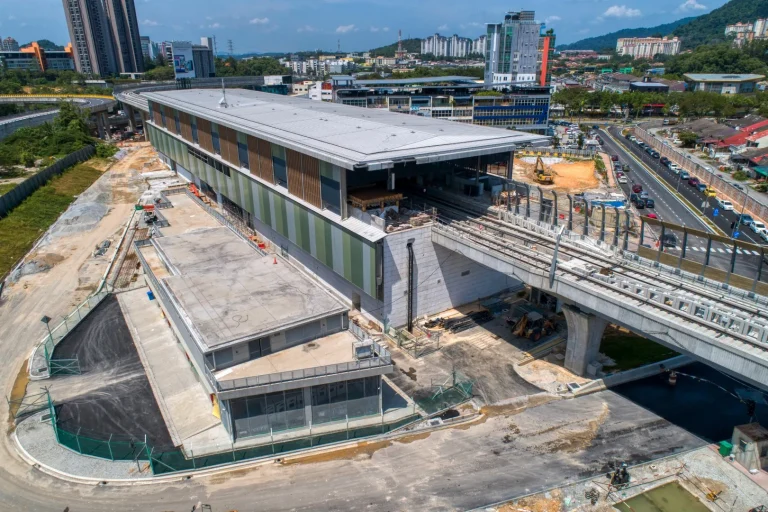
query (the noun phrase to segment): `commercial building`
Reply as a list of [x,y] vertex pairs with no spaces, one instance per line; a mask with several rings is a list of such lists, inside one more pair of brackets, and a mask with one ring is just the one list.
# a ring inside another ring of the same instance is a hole
[[[533,83],[540,83],[542,75],[546,78],[550,71],[538,69],[541,63],[551,63],[550,57],[554,51],[554,45],[547,47],[547,54],[545,58],[540,55],[547,43],[539,43],[544,27],[534,19],[535,15],[534,11],[507,12],[502,23],[492,24],[487,24],[487,45],[485,75],[485,84],[498,89],[506,84]],[[550,43],[554,42],[554,34],[552,38]]]
[[75,70],[75,63],[71,43],[63,50],[43,50],[36,41],[28,46],[16,51],[0,51],[0,64],[7,69],[22,69],[32,71],[44,71],[49,69],[56,70]]
[[170,51],[170,58],[168,61],[174,68],[175,76],[177,79],[184,78],[204,78],[215,77],[215,62],[212,48],[202,45],[196,45],[186,41],[174,41],[166,46]]
[[105,0],[106,10],[110,23],[117,63],[119,73],[135,73],[144,71],[144,64],[137,17],[134,0]]
[[148,36],[140,36],[140,40],[142,56],[144,58],[154,59],[154,46]]
[[18,43],[13,37],[8,37],[4,39],[0,39],[0,50],[5,51],[18,51],[20,48]]
[[756,92],[756,84],[766,77],[762,75],[752,74],[684,74],[684,78],[690,89],[694,91],[699,91],[712,92],[722,94],[748,94]]
[[213,53],[213,54],[215,58],[215,48],[214,39],[215,38],[211,37],[204,36],[200,38],[200,44],[210,49]]
[[647,37],[649,38],[621,38],[617,40],[616,52],[620,55],[629,55],[635,58],[640,58],[651,59],[657,55],[676,55],[680,52],[681,46],[681,41],[678,37],[670,38],[665,37],[661,38]]
[[326,86],[328,90],[327,101],[368,108],[377,108],[429,118],[437,118],[466,123],[508,128],[529,132],[545,134],[548,128],[549,107],[551,94],[548,86],[543,87],[536,84],[514,85],[505,85],[501,94],[497,96],[486,96],[476,94],[486,89],[483,84],[470,77],[451,76],[408,79],[359,80],[352,77],[334,77]]
[[119,71],[113,44],[113,37],[108,18],[101,0],[63,0],[64,9],[75,59],[75,66],[77,71],[84,74],[97,76],[114,75]]
[[538,82],[539,86],[549,86],[551,83],[551,77],[552,65],[554,61],[554,57],[556,41],[556,37],[553,30],[550,29],[543,35],[539,39],[537,66]]

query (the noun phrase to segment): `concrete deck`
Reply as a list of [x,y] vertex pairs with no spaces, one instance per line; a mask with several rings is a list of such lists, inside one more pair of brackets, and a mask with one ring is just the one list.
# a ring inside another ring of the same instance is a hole
[[198,381],[193,369],[162,314],[156,301],[149,301],[146,294],[149,289],[144,287],[116,295],[150,382],[154,394],[175,446],[181,446],[185,441],[201,432],[221,425],[221,420],[213,415],[211,403],[204,388]]
[[171,226],[162,228],[162,232],[164,236],[171,236],[185,233],[199,229],[208,228],[220,227],[221,225],[218,221],[206,212],[191,198],[186,194],[176,194],[167,196],[174,208],[167,208],[162,210],[162,214]]
[[299,345],[219,371],[214,376],[221,381],[306,369],[355,361],[352,345],[356,339],[350,331],[342,331],[337,333]]
[[210,349],[254,339],[348,310],[327,291],[279,258],[260,255],[225,226],[198,230],[180,235],[160,237],[152,240],[160,256],[176,275],[163,279],[167,287],[184,310],[184,314],[205,345]]
[[147,262],[156,278],[161,279],[168,277],[172,275],[168,270],[164,263],[161,260],[157,252],[153,246],[146,246],[138,248],[138,249]]

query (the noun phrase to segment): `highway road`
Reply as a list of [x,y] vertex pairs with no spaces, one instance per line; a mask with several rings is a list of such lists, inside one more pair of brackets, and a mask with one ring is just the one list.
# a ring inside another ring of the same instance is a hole
[[[672,171],[621,135],[620,128],[610,127],[609,131],[616,141],[606,136],[605,131],[601,130],[604,150],[612,155],[618,155],[620,162],[629,166],[631,170],[626,173],[629,183],[620,186],[628,198],[633,185],[640,184],[655,202],[655,208],[637,211],[641,215],[653,212],[661,220],[705,231],[713,232],[700,217],[705,216],[710,219],[727,234],[731,234],[731,224],[736,221],[737,214],[733,212],[717,211],[718,215],[714,215],[716,209],[720,211],[715,198],[708,198]],[[737,274],[749,277],[755,276],[759,265],[759,253],[737,249],[734,271]],[[713,242],[710,257],[710,266],[726,270],[731,266],[732,246]],[[689,236],[685,258],[702,263],[705,259],[707,239]],[[761,239],[746,226],[739,226],[739,240],[760,245]],[[706,202],[706,208],[693,210],[687,207],[667,186],[678,191],[690,204],[700,207]],[[677,247],[665,249],[670,254],[681,254],[682,233],[675,233],[678,240]],[[763,272],[760,280],[768,282],[768,272]],[[645,243],[654,247],[655,239],[646,239]]]

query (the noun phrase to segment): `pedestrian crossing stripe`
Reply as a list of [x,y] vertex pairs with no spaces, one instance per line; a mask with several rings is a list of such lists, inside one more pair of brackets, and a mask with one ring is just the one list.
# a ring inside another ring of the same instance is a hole
[[[754,250],[743,249],[737,248],[737,254],[742,255],[749,255],[760,256],[761,252]],[[718,252],[726,254],[732,254],[732,249],[728,248],[729,249],[716,248],[712,247],[710,252]],[[702,252],[706,252],[706,247],[701,247],[694,246],[686,248],[689,251]],[[682,250],[679,248],[673,248],[676,250]]]

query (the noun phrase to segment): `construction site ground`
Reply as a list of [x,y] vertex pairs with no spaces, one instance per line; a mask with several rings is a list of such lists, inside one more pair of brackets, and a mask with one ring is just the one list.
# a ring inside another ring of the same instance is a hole
[[731,511],[747,511],[757,506],[766,504],[767,493],[765,488],[761,487],[756,478],[750,475],[737,464],[719,455],[715,445],[708,445],[674,456],[629,468],[630,481],[628,486],[618,490],[609,486],[609,479],[604,475],[592,478],[541,493],[528,496],[486,509],[497,512],[610,512],[636,510],[621,502],[665,485],[677,483],[708,509],[714,512]]
[[596,173],[594,160],[590,159],[573,160],[557,157],[542,157],[545,167],[554,177],[553,185],[540,184],[535,178],[535,171],[536,157],[523,157],[515,160],[513,174],[515,180],[539,186],[546,190],[573,194],[581,192],[604,191],[608,189],[601,182]]
[[[526,356],[526,352],[547,340],[547,337],[538,343],[512,335],[512,326],[507,324],[506,319],[518,305],[527,304],[524,300],[508,296],[509,310],[496,313],[493,319],[457,333],[440,330],[439,350],[435,341],[432,352],[417,358],[408,351],[394,346],[391,352],[396,370],[390,377],[396,385],[417,401],[433,395],[443,388],[452,386],[455,374],[458,381],[470,379],[473,383],[473,394],[487,404],[493,404],[520,396],[533,394],[544,390],[555,391],[556,387],[539,386],[534,378],[522,378],[516,365]],[[453,318],[464,316],[484,309],[480,302],[474,302],[457,308],[445,311],[432,317]],[[560,367],[560,382],[572,382],[575,376]],[[546,385],[548,378],[542,377],[541,382]],[[564,331],[564,321],[560,327]]]

